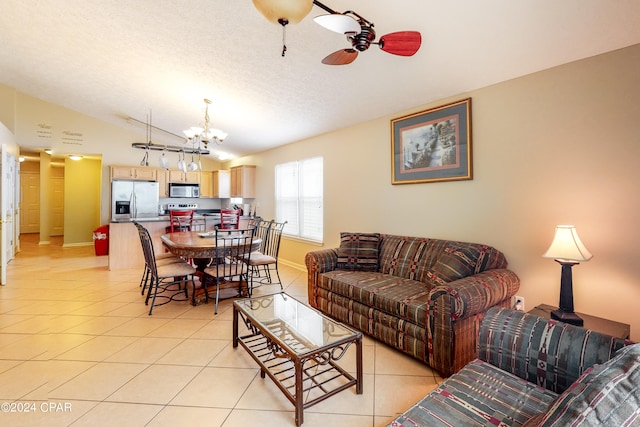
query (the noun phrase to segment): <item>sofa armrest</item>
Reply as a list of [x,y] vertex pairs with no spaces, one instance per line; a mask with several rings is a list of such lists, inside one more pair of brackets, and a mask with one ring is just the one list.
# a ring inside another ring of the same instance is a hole
[[631,342],[554,320],[542,318],[531,314],[504,308],[491,308],[487,313],[481,324],[478,340],[478,358],[528,381],[558,393],[564,392],[588,368],[596,364],[601,364],[612,358],[617,350]]
[[[437,312],[440,307],[450,306],[450,310],[451,321],[471,316],[480,313],[484,313],[487,309],[507,300],[519,290],[519,278],[515,273],[507,269],[493,269],[474,275],[450,282],[444,285],[434,287],[430,293],[429,298],[430,312]],[[451,300],[446,305],[438,301],[447,298]]]
[[305,257],[305,262],[308,274],[308,296],[311,306],[318,308],[316,300],[317,292],[317,285],[318,275],[325,272],[335,270],[337,263],[337,248],[332,248],[308,252]]

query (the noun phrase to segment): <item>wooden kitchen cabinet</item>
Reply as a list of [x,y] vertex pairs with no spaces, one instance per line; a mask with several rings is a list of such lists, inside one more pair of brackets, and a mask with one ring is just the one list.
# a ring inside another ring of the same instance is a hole
[[159,196],[160,198],[164,198],[169,197],[168,182],[168,170],[163,169],[159,169],[157,172],[157,180],[159,188]]
[[118,179],[146,180],[151,181],[156,181],[158,169],[153,167],[144,167],[122,166],[110,166],[110,172],[111,180]]
[[231,167],[231,174],[230,197],[255,198],[255,182],[256,166],[252,165],[242,165],[242,166]]
[[169,170],[169,183],[189,183],[200,184],[200,171],[187,171],[186,173],[179,170]]
[[200,174],[200,197],[210,198],[214,197],[213,193],[212,172],[210,171],[201,171]]
[[218,170],[212,172],[212,190],[213,194],[212,197],[217,198],[230,198],[230,170]]

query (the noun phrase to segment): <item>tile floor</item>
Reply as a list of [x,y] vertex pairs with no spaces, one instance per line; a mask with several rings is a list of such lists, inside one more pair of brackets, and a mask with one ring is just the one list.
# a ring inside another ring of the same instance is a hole
[[[22,251],[9,263],[7,285],[0,288],[0,425],[7,426],[224,426],[295,426],[293,407],[269,378],[262,379],[255,363],[242,348],[233,349],[231,341],[232,321],[231,299],[221,302],[219,314],[215,317],[212,304],[193,306],[186,302],[175,302],[155,308],[151,317],[138,288],[141,270],[108,271],[106,256],[96,257],[92,247],[63,248],[57,238],[48,246],[38,246],[37,235],[22,235]],[[303,426],[383,426],[435,387],[440,378],[425,365],[365,336],[364,343],[364,394],[356,395],[354,387],[305,410]],[[306,272],[280,266],[286,292],[302,301],[307,301]],[[350,350],[342,366],[355,371],[354,351]],[[256,294],[278,292],[280,287],[269,285],[256,290]]]

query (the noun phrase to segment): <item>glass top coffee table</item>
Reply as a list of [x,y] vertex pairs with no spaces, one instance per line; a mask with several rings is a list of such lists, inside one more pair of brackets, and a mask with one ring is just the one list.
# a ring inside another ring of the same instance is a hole
[[[269,376],[295,407],[296,426],[303,424],[303,410],[337,393],[356,385],[356,394],[362,394],[363,369],[362,364],[362,334],[339,323],[284,293],[233,301],[233,347],[242,346],[261,367],[261,377]],[[346,353],[349,347],[355,343],[356,347],[356,378],[337,363]],[[238,336],[240,318],[250,332],[244,336]]]

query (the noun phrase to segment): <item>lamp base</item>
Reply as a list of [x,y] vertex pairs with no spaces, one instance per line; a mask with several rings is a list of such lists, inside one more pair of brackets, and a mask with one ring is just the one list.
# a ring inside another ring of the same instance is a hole
[[572,312],[566,312],[560,309],[551,311],[551,318],[557,320],[573,325],[578,326],[583,326],[584,322],[582,318],[579,317],[576,313]]

